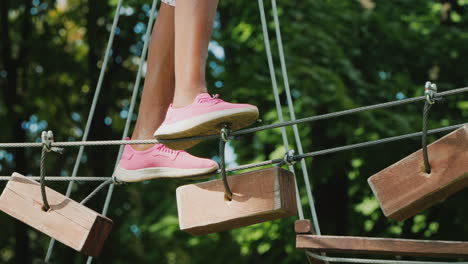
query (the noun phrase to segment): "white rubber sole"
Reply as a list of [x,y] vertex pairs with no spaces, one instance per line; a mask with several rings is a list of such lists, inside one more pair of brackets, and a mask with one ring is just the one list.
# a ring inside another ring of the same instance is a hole
[[[169,139],[196,136],[218,134],[221,128],[221,125],[225,123],[229,124],[232,130],[237,130],[247,126],[255,122],[259,115],[258,109],[255,107],[248,107],[246,108],[230,109],[212,112],[181,121],[168,125],[162,124],[154,134],[155,139]],[[186,149],[201,142],[199,141],[182,141],[175,143],[165,143],[166,146],[173,149]]]
[[183,178],[192,179],[200,179],[207,178],[214,174],[218,168],[216,165],[216,167],[199,169],[179,169],[163,167],[153,168],[149,168],[134,170],[127,170],[122,168],[118,166],[113,175],[120,181],[125,182],[138,182],[150,180],[155,179],[162,179],[166,178],[177,179]]

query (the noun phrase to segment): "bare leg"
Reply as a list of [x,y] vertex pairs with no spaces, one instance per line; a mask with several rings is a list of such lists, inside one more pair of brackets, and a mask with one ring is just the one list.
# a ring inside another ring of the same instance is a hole
[[[133,132],[132,139],[154,139],[153,134],[164,120],[167,109],[174,96],[175,81],[174,66],[174,7],[166,4],[162,3],[152,34],[147,62],[148,68],[137,121]],[[132,145],[137,150],[144,150],[153,146],[151,145]]]
[[175,65],[176,85],[173,105],[176,107],[182,107],[191,104],[194,98],[201,93],[207,92],[205,77],[206,60],[209,41],[212,33],[212,27],[218,3],[218,0],[179,0],[175,9]]

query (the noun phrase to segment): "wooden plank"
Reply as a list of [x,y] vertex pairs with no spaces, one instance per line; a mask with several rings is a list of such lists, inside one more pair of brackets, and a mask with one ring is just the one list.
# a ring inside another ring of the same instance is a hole
[[468,186],[468,125],[465,126],[451,133],[428,146],[429,160],[432,169],[431,174],[425,173],[423,162],[422,150],[415,152],[404,159],[370,177],[368,180],[369,185],[377,198],[384,213],[388,217],[397,220],[402,221],[445,199]]
[[332,253],[368,254],[387,254],[413,256],[440,257],[468,257],[468,242],[450,241],[411,240],[401,239],[380,238],[360,237],[332,236],[302,235],[297,235],[296,240],[296,247],[300,249],[307,249],[313,251]]
[[12,177],[7,184],[0,197],[0,210],[42,232],[68,246],[84,254],[91,256],[98,256],[106,239],[112,228],[112,220],[84,206],[49,188],[46,188],[47,196],[51,209],[46,212],[42,210],[43,203],[39,183],[17,173],[13,173]]
[[315,233],[312,227],[311,222],[309,219],[305,219],[301,220],[296,220],[294,226],[295,232],[299,234],[315,234]]
[[295,215],[297,211],[295,194],[294,175],[289,171],[276,167],[231,176],[228,180],[233,194],[233,201],[226,201],[224,193],[224,187],[221,179],[207,182],[182,186],[176,189],[180,229],[194,235],[202,235],[210,233],[223,231],[285,217]]

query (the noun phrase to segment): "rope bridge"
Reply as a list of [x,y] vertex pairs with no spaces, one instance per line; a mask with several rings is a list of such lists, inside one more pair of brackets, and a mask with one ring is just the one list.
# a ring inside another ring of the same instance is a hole
[[[290,116],[290,121],[285,121],[283,114],[275,71],[263,0],[258,0],[259,8],[268,64],[279,122],[272,124],[254,127],[231,132],[225,134],[227,140],[238,140],[243,135],[254,133],[265,130],[280,128],[286,153],[284,158],[263,161],[217,170],[219,174],[275,164],[283,165],[287,164],[290,171],[294,173],[294,163],[300,161],[309,205],[316,234],[321,235],[320,227],[313,197],[305,158],[345,151],[397,141],[432,134],[450,131],[461,127],[467,123],[443,127],[426,131],[412,133],[370,141],[304,153],[297,125],[310,122],[340,117],[361,112],[392,107],[426,101],[428,96],[422,96],[393,101],[341,111],[297,119],[295,115],[285,60],[277,8],[275,0],[271,0],[276,38],[278,42],[278,50],[282,77],[286,94],[288,108]],[[118,23],[123,0],[118,0],[112,26],[102,66],[84,131],[81,141],[69,142],[48,142],[48,148],[80,147],[71,176],[47,176],[46,181],[69,181],[66,196],[70,197],[75,181],[92,182],[102,182],[82,203],[84,204],[98,192],[109,185],[101,214],[106,215],[108,211],[116,182],[112,177],[93,177],[77,176],[85,146],[109,146],[120,145],[115,165],[116,167],[123,152],[123,145],[132,144],[149,144],[175,142],[191,140],[201,140],[220,139],[221,135],[213,135],[164,140],[124,140],[128,135],[142,76],[142,70],[147,53],[150,35],[156,12],[157,0],[153,0],[146,31],[137,74],[132,93],[129,110],[121,140],[87,141],[98,101],[102,89],[102,85],[107,68]],[[347,258],[336,258],[307,252],[307,256],[325,262],[362,263],[409,263],[413,264],[426,263],[448,263],[442,262],[387,260]],[[0,143],[0,148],[44,148],[44,142],[23,142],[21,143]],[[292,126],[298,155],[289,148],[288,136],[285,127]],[[438,93],[437,97],[445,97],[457,94],[468,92],[468,86]],[[297,206],[300,220],[305,218],[298,189],[297,183],[295,182]],[[45,259],[46,264],[50,261],[55,245],[55,240],[51,239]],[[0,176],[0,181],[8,181],[11,176]],[[93,257],[88,257],[87,264],[92,263]],[[41,177],[35,177],[31,176],[30,179],[41,180]]]
[[[392,137],[369,141],[337,147],[314,151],[296,155],[291,155],[290,152],[285,154],[286,159],[293,161],[298,161],[307,158],[324,155],[366,147],[387,143],[423,136],[424,132],[415,132]],[[155,140],[116,140],[114,141],[98,141],[76,142],[56,142],[52,144],[55,146],[107,146],[115,145],[138,144],[150,144],[161,143],[161,141]],[[232,172],[270,165],[279,164],[286,160],[283,158],[275,159],[252,163],[226,168],[226,172]],[[98,181],[105,181],[109,179],[109,177],[98,177],[76,176],[47,176],[47,181],[81,181],[85,182],[89,181],[93,182]],[[451,131],[461,127],[468,123],[462,123],[457,125],[447,126],[426,131],[428,135]],[[0,143],[0,148],[30,147],[31,146],[22,146],[22,144],[34,144],[34,147],[38,147],[42,146],[42,143]],[[8,181],[12,176],[0,176],[0,181]],[[38,180],[41,178],[32,176],[28,178]],[[187,140],[190,138],[182,139],[176,139],[173,141]],[[17,144],[21,146],[12,147],[11,144]],[[162,142],[170,142],[174,140],[165,140]],[[219,168],[216,173],[222,173]],[[7,145],[9,147],[4,147],[3,144]],[[35,145],[40,144],[39,146]]]

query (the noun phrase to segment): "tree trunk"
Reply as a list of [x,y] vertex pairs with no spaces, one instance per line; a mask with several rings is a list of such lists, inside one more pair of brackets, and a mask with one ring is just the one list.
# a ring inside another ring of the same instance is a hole
[[[315,157],[310,170],[313,172],[310,179],[314,187],[315,196],[317,204],[317,209],[318,219],[324,233],[336,235],[344,235],[348,233],[349,225],[349,204],[350,200],[348,195],[349,181],[346,173],[351,169],[348,160],[349,154],[345,153],[335,153],[330,155],[320,156]],[[331,121],[323,121],[318,125],[312,125],[312,136],[315,140],[311,149],[324,149],[333,146],[346,145],[346,137],[342,136],[331,138],[327,133],[326,127],[334,127]],[[329,113],[328,109],[318,109],[318,113]],[[327,177],[326,183],[319,184],[324,180],[318,180],[319,177]],[[329,168],[333,168],[333,171],[329,171]]]
[[[97,66],[99,61],[104,54],[104,50],[107,43],[109,33],[105,30],[105,26],[98,28],[97,21],[99,18],[98,13],[108,13],[109,9],[107,2],[103,1],[88,0],[87,25],[86,23],[87,33],[86,37],[89,46],[88,61],[88,65],[89,81],[92,88],[95,88],[98,82],[100,70]],[[89,136],[89,140],[105,140],[110,138],[111,134],[110,128],[104,124],[104,120],[109,110],[113,96],[100,96],[96,109]],[[114,158],[110,155],[103,154],[106,153],[114,153],[108,148],[91,148],[87,151],[89,156],[88,161],[91,174],[97,176],[110,176],[109,173],[112,173],[113,168],[103,166],[103,164],[112,164]],[[101,95],[105,95],[110,87],[112,81],[113,63],[110,59],[106,74],[103,82]],[[89,205],[97,210],[101,210],[103,203],[102,197],[106,194],[103,190],[96,198],[91,201]],[[91,185],[83,189],[89,192],[96,186]],[[94,93],[91,93],[88,101],[91,105]],[[113,51],[116,52],[116,41],[114,41]]]
[[[12,45],[9,33],[8,8],[8,0],[0,1],[0,25],[2,49],[2,53],[4,68],[7,72],[6,87],[3,91],[3,98],[8,114],[6,115],[8,119],[6,123],[11,124],[11,140],[14,142],[26,142],[26,134],[21,126],[24,113],[21,109],[23,99],[20,94],[19,77],[21,77],[21,83],[23,91],[27,89],[27,71],[29,63],[28,58],[29,50],[28,39],[31,29],[31,16],[29,11],[31,7],[31,1],[25,1],[25,9],[22,28],[22,42],[20,48],[19,57],[16,61],[12,56]],[[21,264],[27,264],[31,262],[29,243],[29,238],[27,232],[27,227],[19,221],[15,221],[14,227],[15,231],[15,252],[14,263]],[[23,148],[13,149],[15,170],[22,173],[29,173],[28,169],[26,155]],[[21,76],[18,73],[21,68]]]

